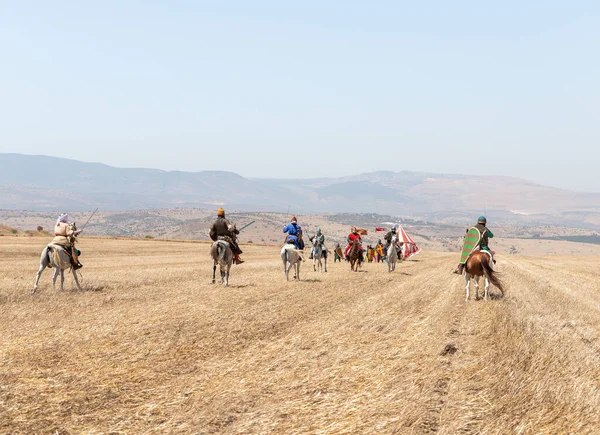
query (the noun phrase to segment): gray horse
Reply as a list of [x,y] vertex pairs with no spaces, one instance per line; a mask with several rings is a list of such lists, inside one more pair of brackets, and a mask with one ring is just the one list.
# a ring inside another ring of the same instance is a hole
[[35,293],[38,287],[38,283],[43,271],[47,267],[54,267],[53,282],[53,287],[55,288],[56,281],[59,273],[61,277],[61,291],[64,291],[64,270],[71,269],[76,283],[79,290],[81,290],[81,286],[78,279],[76,272],[73,268],[70,260],[70,256],[62,246],[53,244],[48,244],[41,253],[40,262],[40,266],[36,276],[34,287],[31,291],[31,295]]
[[289,272],[292,267],[294,267],[294,279],[299,279],[299,273],[301,262],[304,261],[302,254],[302,251],[298,250],[293,244],[285,243],[281,250],[281,256],[283,263],[284,268],[284,272],[286,276],[286,280],[289,281]]
[[211,256],[213,260],[213,273],[212,282],[214,285],[217,263],[220,267],[221,280],[220,282],[222,285],[225,281],[225,286],[228,287],[228,281],[233,258],[233,253],[229,243],[223,240],[216,240],[211,247]]
[[388,272],[392,273],[395,269],[398,259],[398,248],[396,244],[397,240],[397,236],[393,234],[389,248],[387,250],[387,256]]
[[[319,271],[323,272],[327,272],[327,256],[328,252],[327,248],[320,244],[317,238],[313,237],[311,240],[313,245],[313,267],[314,271],[317,271],[317,263],[318,265]],[[323,261],[324,263],[324,271],[323,268]]]

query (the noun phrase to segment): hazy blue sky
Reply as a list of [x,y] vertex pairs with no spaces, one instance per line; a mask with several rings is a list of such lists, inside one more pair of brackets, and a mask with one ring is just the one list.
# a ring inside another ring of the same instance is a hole
[[0,151],[50,155],[119,166],[194,171],[211,169],[230,170],[249,177],[306,177],[347,175],[378,170],[404,170],[517,176],[545,184],[574,189],[600,191],[598,164],[600,157],[600,1],[415,2],[385,1],[292,2],[236,1],[55,1],[21,2],[0,0]]

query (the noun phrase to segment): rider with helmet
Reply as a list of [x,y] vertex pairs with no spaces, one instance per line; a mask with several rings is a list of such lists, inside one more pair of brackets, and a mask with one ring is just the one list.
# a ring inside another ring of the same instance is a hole
[[348,244],[344,253],[345,256],[348,261],[349,259],[349,252],[355,240],[358,240],[359,246],[359,255],[361,256],[363,255],[362,242],[361,236],[356,226],[353,226],[349,235],[347,239],[348,243]]
[[[323,234],[322,233],[320,228],[317,228],[317,232],[316,235],[310,238],[311,242],[315,239],[316,239],[321,248],[324,249],[324,244],[325,238]],[[311,247],[311,250],[309,258],[313,260],[314,251],[314,247],[315,246]]]
[[231,224],[229,220],[225,216],[225,211],[221,206],[217,211],[217,218],[213,223],[210,229],[209,234],[211,240],[216,241],[221,237],[229,243],[233,252],[235,264],[241,264],[245,262],[238,257],[243,253],[239,246],[236,239],[239,231],[235,226]]
[[385,248],[387,252],[387,250],[391,244],[392,237],[397,234],[397,227],[394,225],[391,229],[384,237],[384,238],[386,241],[387,242]]
[[[483,250],[490,251],[488,244],[489,242],[489,238],[495,237],[491,230],[486,227],[487,221],[485,216],[480,216],[477,221],[477,225],[473,227],[479,231],[480,235],[480,239],[477,245],[473,249],[474,252],[477,249]],[[453,273],[462,274],[464,270],[466,262],[464,263],[461,262],[457,267]]]
[[301,227],[297,224],[297,220],[295,216],[293,216],[290,223],[283,228],[283,232],[289,234],[286,238],[286,243],[293,243],[297,249],[302,250],[304,249],[304,243],[302,239],[302,231]]

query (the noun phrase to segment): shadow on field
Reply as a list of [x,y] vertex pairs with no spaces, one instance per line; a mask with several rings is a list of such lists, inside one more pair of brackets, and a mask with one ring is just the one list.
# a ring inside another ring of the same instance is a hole
[[94,286],[90,285],[86,286],[87,285],[82,285],[82,289],[80,290],[76,288],[73,288],[69,290],[64,290],[66,291],[74,293],[85,292],[102,292],[104,291],[106,287],[102,285],[100,286]]
[[308,283],[323,282],[320,279],[312,278],[310,279],[301,279],[300,282],[308,282]]

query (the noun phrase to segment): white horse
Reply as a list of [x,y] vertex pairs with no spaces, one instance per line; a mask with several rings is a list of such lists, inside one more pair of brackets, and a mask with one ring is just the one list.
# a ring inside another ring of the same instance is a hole
[[387,251],[387,256],[388,272],[392,272],[395,270],[396,264],[398,260],[398,249],[396,245],[397,240],[397,236],[393,235],[392,237],[390,246]]
[[233,258],[233,252],[229,243],[223,240],[216,240],[211,247],[211,256],[213,260],[213,273],[212,282],[214,285],[217,263],[220,266],[221,284],[225,283],[225,287],[228,287],[228,281]]
[[319,271],[323,272],[323,261],[324,263],[324,272],[327,272],[327,259],[328,253],[327,248],[323,249],[324,248],[318,241],[316,237],[312,238],[313,250],[313,268],[316,273],[317,269],[317,263],[318,265]]
[[78,279],[76,272],[73,268],[70,260],[70,256],[62,246],[53,244],[49,244],[42,251],[40,259],[40,266],[36,276],[34,287],[31,291],[31,295],[35,293],[38,287],[38,283],[43,271],[47,267],[54,267],[53,286],[55,288],[56,281],[59,273],[61,277],[61,291],[64,291],[64,270],[71,269],[76,283],[79,290],[81,290],[81,286]]
[[286,280],[289,281],[289,272],[292,267],[294,267],[294,279],[299,279],[300,264],[304,261],[302,251],[298,250],[293,244],[285,243],[281,250],[281,258],[283,262],[284,272],[286,276]]

